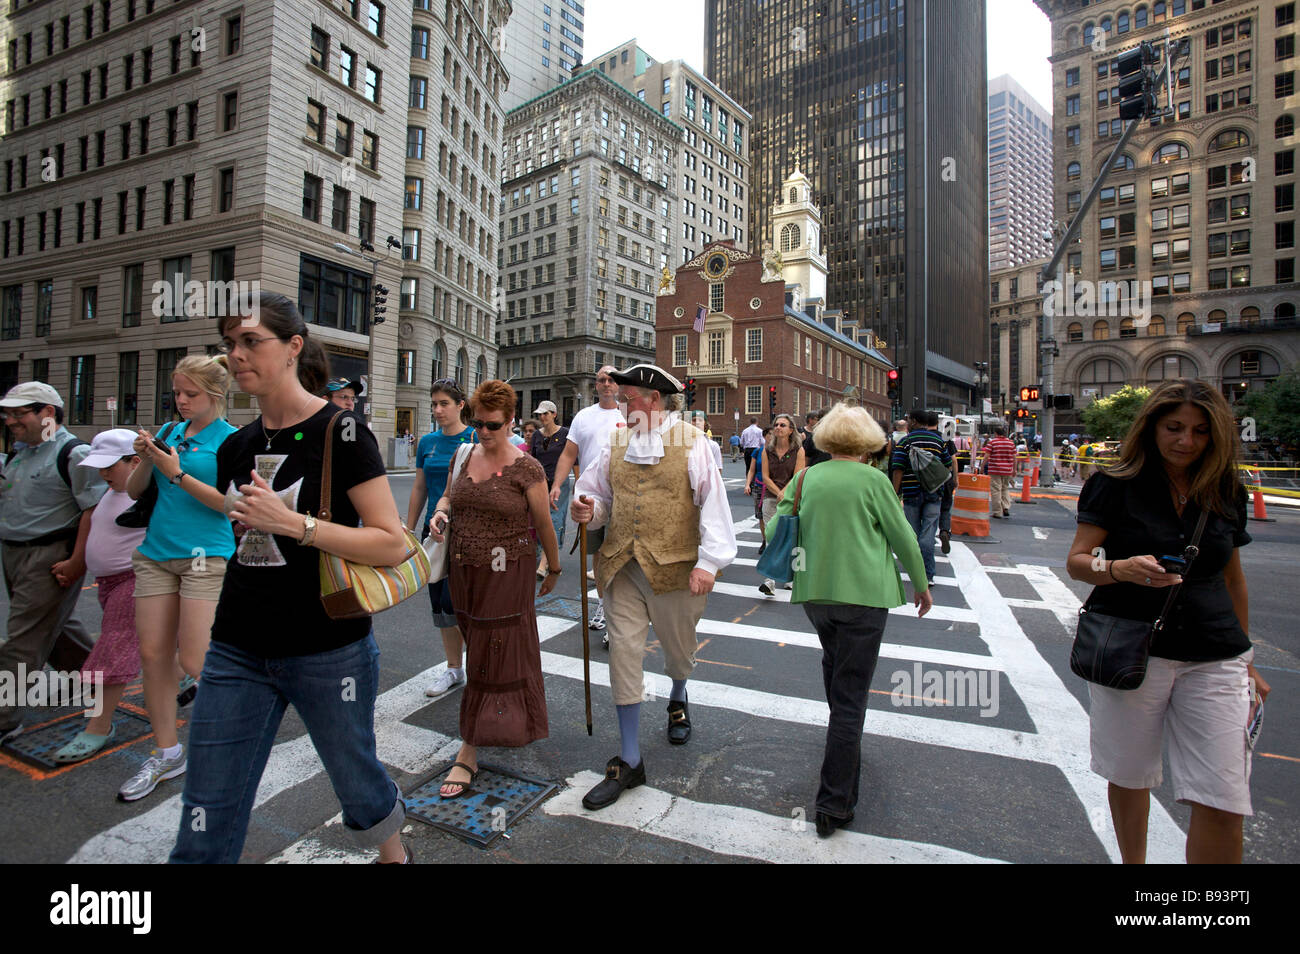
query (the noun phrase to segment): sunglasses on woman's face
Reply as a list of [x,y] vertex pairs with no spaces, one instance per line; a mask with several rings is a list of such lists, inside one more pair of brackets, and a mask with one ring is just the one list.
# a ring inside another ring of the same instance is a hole
[[485,428],[490,431],[496,432],[505,426],[505,422],[499,421],[485,421],[477,419],[472,419],[469,424],[476,429],[481,429]]

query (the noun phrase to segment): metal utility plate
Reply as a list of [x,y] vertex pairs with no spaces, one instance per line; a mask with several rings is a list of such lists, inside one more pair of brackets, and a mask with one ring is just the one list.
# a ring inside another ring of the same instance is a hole
[[[74,763],[58,763],[51,756],[75,737],[87,723],[79,708],[53,721],[36,727],[25,729],[23,733],[4,745],[0,750],[37,767],[48,770],[60,769]],[[114,747],[135,741],[152,731],[149,720],[145,717],[120,707],[114,711],[113,725],[117,732],[109,744]]]
[[478,847],[487,848],[536,806],[558,790],[558,784],[524,777],[482,762],[479,773],[472,786],[458,798],[444,799],[439,796],[439,789],[452,768],[452,763],[446,763],[404,796],[408,817],[455,835]]
[[577,621],[581,619],[581,604],[579,600],[555,596],[550,596],[536,602],[536,612],[540,615],[552,615]]

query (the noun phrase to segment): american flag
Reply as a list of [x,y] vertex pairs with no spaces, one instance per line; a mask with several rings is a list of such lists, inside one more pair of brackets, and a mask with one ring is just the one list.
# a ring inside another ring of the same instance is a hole
[[693,327],[697,333],[701,333],[705,330],[706,308],[702,305],[698,305],[695,319]]

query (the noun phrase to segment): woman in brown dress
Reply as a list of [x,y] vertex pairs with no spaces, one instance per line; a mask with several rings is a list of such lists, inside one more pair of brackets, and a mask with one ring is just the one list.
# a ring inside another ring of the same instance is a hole
[[[760,527],[766,538],[766,525],[776,517],[777,507],[795,474],[806,466],[804,449],[797,437],[793,416],[782,413],[775,416],[772,425],[772,432],[761,455],[761,469],[756,478],[764,484],[765,492]],[[759,587],[759,591],[769,596],[774,595],[775,581],[766,578]],[[746,488],[747,493],[755,479],[752,460]],[[787,583],[785,588],[791,588],[792,584]],[[755,455],[755,461],[760,459],[759,455]]]
[[463,743],[454,766],[440,790],[442,798],[457,798],[470,788],[478,771],[477,748],[481,746],[520,747],[548,736],[548,726],[534,602],[534,545],[530,528],[535,528],[550,568],[538,594],[545,595],[553,589],[561,571],[556,536],[550,519],[548,492],[544,471],[537,461],[510,443],[508,425],[515,411],[516,394],[506,382],[490,379],[479,386],[471,397],[472,425],[479,436],[458,476],[437,504],[430,526],[436,541],[451,525],[450,583],[452,600],[467,649],[467,684],[460,709],[460,730]]

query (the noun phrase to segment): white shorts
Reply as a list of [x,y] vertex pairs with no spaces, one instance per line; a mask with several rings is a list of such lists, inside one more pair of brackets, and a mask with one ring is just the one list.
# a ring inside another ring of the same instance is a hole
[[1144,683],[1136,690],[1114,690],[1091,683],[1091,769],[1119,787],[1148,790],[1162,784],[1162,741],[1168,728],[1170,762],[1176,801],[1194,803],[1241,815],[1252,815],[1249,787],[1251,756],[1246,733],[1249,705],[1247,664],[1253,657],[1253,648],[1237,657],[1211,662],[1182,662],[1151,656]]

